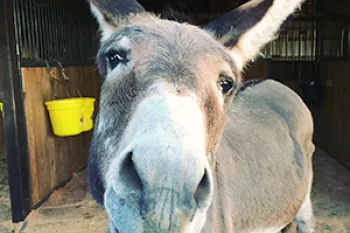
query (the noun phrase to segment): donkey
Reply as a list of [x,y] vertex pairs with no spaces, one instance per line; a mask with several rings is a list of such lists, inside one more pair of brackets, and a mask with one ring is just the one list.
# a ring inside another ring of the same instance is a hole
[[298,95],[287,87],[273,80],[246,83],[242,82],[241,75],[247,63],[256,57],[262,47],[272,40],[285,20],[302,4],[303,0],[253,0],[200,28],[189,24],[166,20],[146,11],[136,0],[90,0],[91,11],[99,23],[101,34],[101,45],[96,59],[103,81],[101,85],[100,106],[92,139],[88,166],[90,190],[94,198],[106,211],[109,219],[107,233],[269,233],[286,232],[311,233],[314,227],[313,213],[310,195],[312,180],[312,156],[315,148],[312,141],[313,131],[313,120],[309,110]]

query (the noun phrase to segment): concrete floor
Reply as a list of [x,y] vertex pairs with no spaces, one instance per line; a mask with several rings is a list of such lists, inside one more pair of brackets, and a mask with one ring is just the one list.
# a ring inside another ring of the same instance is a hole
[[[25,222],[17,224],[12,224],[8,214],[1,213],[5,216],[0,216],[0,233],[91,233],[104,233],[107,220],[106,215],[103,210],[99,208],[91,198],[88,192],[86,180],[86,171],[74,175],[74,176],[67,186],[54,192],[48,201],[39,209],[32,212],[28,217]],[[320,149],[317,149],[314,158],[314,171],[315,175],[312,195],[317,224],[316,233],[350,233],[350,171],[345,168]],[[0,201],[0,209],[2,208]]]

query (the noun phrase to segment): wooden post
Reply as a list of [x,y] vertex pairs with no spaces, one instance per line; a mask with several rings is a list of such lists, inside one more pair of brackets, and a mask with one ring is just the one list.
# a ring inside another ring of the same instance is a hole
[[14,18],[14,4],[12,0],[5,0],[0,2],[0,90],[0,99],[3,103],[4,115],[4,123],[5,147],[7,155],[8,163],[10,192],[12,209],[12,217],[14,222],[23,221],[29,212],[31,207],[28,159],[28,149],[26,127],[23,99],[22,83],[19,64],[19,56],[16,50],[16,41]]

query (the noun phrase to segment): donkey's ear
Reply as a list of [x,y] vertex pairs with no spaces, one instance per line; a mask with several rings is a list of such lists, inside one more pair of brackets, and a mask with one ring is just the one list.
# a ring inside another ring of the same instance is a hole
[[102,33],[102,40],[109,37],[116,29],[121,22],[126,19],[131,14],[136,14],[146,11],[136,0],[89,0],[91,10],[93,14],[97,20],[99,24],[100,29]]
[[204,29],[215,33],[225,46],[230,48],[239,68],[242,70],[247,62],[255,58],[261,48],[274,39],[276,34],[283,23],[305,0],[251,0],[245,4],[215,20],[204,26]]

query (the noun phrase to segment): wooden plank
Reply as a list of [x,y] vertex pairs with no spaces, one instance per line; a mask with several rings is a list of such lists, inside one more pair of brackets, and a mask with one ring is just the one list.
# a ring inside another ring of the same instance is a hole
[[350,168],[350,146],[348,140],[350,136],[350,112],[349,108],[350,90],[349,86],[350,82],[348,75],[350,71],[350,62],[338,61],[331,61],[327,62],[324,62],[321,67],[321,74],[323,79],[331,80],[332,85],[328,87],[324,86],[324,96],[322,104],[320,108],[319,120],[320,124],[316,130],[316,143],[344,164]]
[[[86,165],[89,143],[91,139],[91,132],[72,137],[67,137],[61,138],[53,135],[48,114],[43,102],[54,99],[53,93],[49,78],[45,68],[22,68],[22,75],[23,83],[26,88],[24,97],[27,122],[28,143],[29,149],[30,177],[32,188],[32,203],[34,205],[41,201],[57,187],[70,178],[73,173],[78,171]],[[66,74],[70,77],[70,81],[79,88],[83,96],[98,97],[99,81],[99,77],[95,70],[95,67],[66,67]],[[60,97],[67,97],[63,87],[58,83],[54,81],[54,88]],[[59,77],[60,69],[54,68],[53,74]],[[72,96],[77,96],[73,88],[69,87]]]

